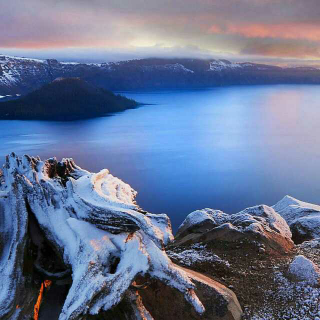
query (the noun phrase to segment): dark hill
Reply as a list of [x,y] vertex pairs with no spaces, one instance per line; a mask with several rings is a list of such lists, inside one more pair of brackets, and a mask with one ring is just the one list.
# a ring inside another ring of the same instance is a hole
[[78,78],[60,78],[16,100],[4,102],[0,102],[0,119],[24,119],[53,120],[70,120],[79,119],[102,116],[111,113],[133,108],[139,105],[135,101],[113,93],[107,90],[95,87],[85,81]]

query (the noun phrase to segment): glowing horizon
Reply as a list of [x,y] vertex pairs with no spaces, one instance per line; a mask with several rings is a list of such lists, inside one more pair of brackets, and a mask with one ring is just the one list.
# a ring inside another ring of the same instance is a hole
[[320,8],[318,0],[309,0],[305,2],[298,0],[200,0],[196,1],[190,0],[162,1],[124,0],[120,2],[115,0],[48,0],[44,2],[39,0],[13,0],[0,11],[0,28],[6,32],[0,32],[0,53],[50,58],[92,60],[117,60],[150,57],[179,57],[222,58],[240,61],[253,61],[277,64],[291,63],[304,65],[309,64],[320,64]]

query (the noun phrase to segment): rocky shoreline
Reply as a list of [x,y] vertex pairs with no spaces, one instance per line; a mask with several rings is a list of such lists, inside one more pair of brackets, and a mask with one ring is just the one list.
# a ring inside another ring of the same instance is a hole
[[255,319],[320,319],[320,257],[320,206],[309,204],[287,196],[272,207],[261,205],[230,215],[219,210],[207,209],[199,210],[189,214],[181,225],[175,237],[172,233],[170,220],[165,214],[157,215],[145,212],[135,202],[136,191],[106,170],[94,174],[80,168],[70,159],[42,161],[38,158],[11,154],[7,159],[0,177],[0,319],[47,319],[153,319],[157,320],[174,319]]

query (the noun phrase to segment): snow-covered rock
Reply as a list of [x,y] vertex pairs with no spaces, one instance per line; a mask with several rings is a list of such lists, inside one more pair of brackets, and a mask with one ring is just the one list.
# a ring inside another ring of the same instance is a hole
[[[47,279],[60,279],[72,274],[72,283],[64,304],[59,320],[77,319],[89,314],[97,314],[101,311],[108,310],[117,305],[128,292],[129,288],[138,275],[147,276],[156,279],[181,292],[185,299],[201,314],[205,310],[194,291],[194,286],[184,271],[175,267],[166,254],[164,248],[173,238],[169,218],[165,215],[155,215],[143,212],[136,204],[134,200],[136,193],[131,187],[110,174],[108,170],[103,170],[97,174],[88,172],[75,165],[72,159],[64,159],[60,162],[53,158],[46,161],[27,156],[20,158],[12,153],[6,160],[0,180],[0,277],[0,319],[13,319],[13,313],[19,312],[31,317],[27,308],[38,297],[34,294],[30,299],[23,295],[27,290],[31,278],[26,272],[26,264],[31,271],[35,269]],[[27,260],[29,251],[32,242],[32,253]]]
[[301,201],[292,197],[287,195],[285,197],[272,207],[275,211],[281,215],[287,222],[290,225],[298,219],[306,216],[307,215],[319,214],[320,216],[320,206]]
[[296,279],[296,280],[305,282],[311,285],[317,285],[319,284],[320,276],[320,270],[318,266],[313,263],[313,262],[302,255],[298,255],[300,256],[296,256],[289,266],[289,275]]
[[300,245],[301,248],[308,248],[313,249],[315,248],[320,249],[320,238],[317,238],[312,240],[306,241],[301,244]]
[[291,231],[285,220],[270,207],[265,205],[261,205],[246,209],[236,214],[229,215],[218,210],[206,209],[193,212],[188,216],[179,228],[176,237],[176,245],[180,245],[185,243],[208,242],[218,240],[231,242],[234,241],[242,241],[245,237],[251,241],[257,241],[262,243],[272,250],[288,251],[293,247],[293,243],[291,239]]
[[201,210],[197,210],[189,214],[183,222],[179,227],[176,237],[180,237],[184,234],[189,232],[192,228],[197,228],[197,230],[201,229],[202,230],[206,230],[211,229],[224,223],[229,221],[229,216],[225,213],[219,210],[215,210],[208,208]]
[[286,196],[276,204],[272,208],[283,217],[287,222],[292,232],[294,241],[298,243],[320,237],[320,206],[304,202],[296,199],[290,196]]

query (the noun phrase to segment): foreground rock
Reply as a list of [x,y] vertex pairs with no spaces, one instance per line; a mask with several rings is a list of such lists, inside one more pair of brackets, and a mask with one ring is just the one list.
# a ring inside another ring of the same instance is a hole
[[[233,291],[236,295],[243,309],[243,320],[311,319],[316,320],[320,319],[320,294],[319,277],[320,255],[320,238],[316,238],[298,245],[294,245],[290,238],[291,234],[288,224],[294,221],[317,219],[318,206],[307,204],[287,196],[274,207],[260,206],[246,209],[235,215],[228,215],[218,210],[207,209],[195,211],[187,217],[179,229],[176,240],[173,245],[169,245],[167,252],[173,261],[179,264],[208,275]],[[318,231],[316,223],[310,223],[308,231],[310,236],[315,237]]]
[[135,312],[135,319],[148,319],[149,315],[141,300],[132,296],[131,286],[139,275],[153,279],[180,292],[182,297],[188,302],[189,312],[193,307],[195,314],[202,314],[205,310],[195,292],[195,286],[184,270],[175,266],[167,256],[163,247],[173,239],[169,218],[165,215],[153,215],[142,211],[134,202],[135,192],[131,187],[104,170],[96,175],[80,168],[70,159],[65,159],[58,163],[56,159],[51,159],[44,162],[39,159],[26,156],[19,158],[12,153],[7,159],[0,182],[0,276],[0,318],[4,320],[37,318],[33,314],[33,308],[38,302],[44,290],[44,280],[70,284],[59,319],[80,319],[112,309],[125,299],[129,299]]
[[308,240],[314,239],[320,237],[320,206],[304,202],[296,199],[290,196],[286,196],[274,206],[273,205],[273,209],[283,217],[287,222],[291,229],[294,242],[298,244]]
[[249,208],[248,208],[236,214],[229,215],[218,210],[207,209],[195,211],[188,216],[179,228],[175,243],[177,246],[187,244],[200,242],[205,243],[215,242],[238,243],[245,241],[257,246],[257,250],[272,252],[288,252],[292,249],[294,245],[291,239],[291,232],[285,220],[270,207],[263,205]]
[[[197,272],[177,266],[175,266],[187,275],[190,280],[195,284],[195,292],[202,302],[206,311],[201,315],[194,310],[186,300],[181,292],[169,287],[161,281],[140,275],[127,291],[122,300],[117,306],[96,316],[89,315],[85,318],[88,320],[126,320],[130,319],[151,320],[183,320],[187,319],[200,320],[240,320],[242,315],[242,311],[237,298],[232,291],[219,283]],[[64,290],[62,286],[54,286],[47,292],[39,313],[39,320],[53,320],[58,319],[58,315],[56,311],[62,308],[63,302]],[[53,304],[57,307],[52,311]]]

